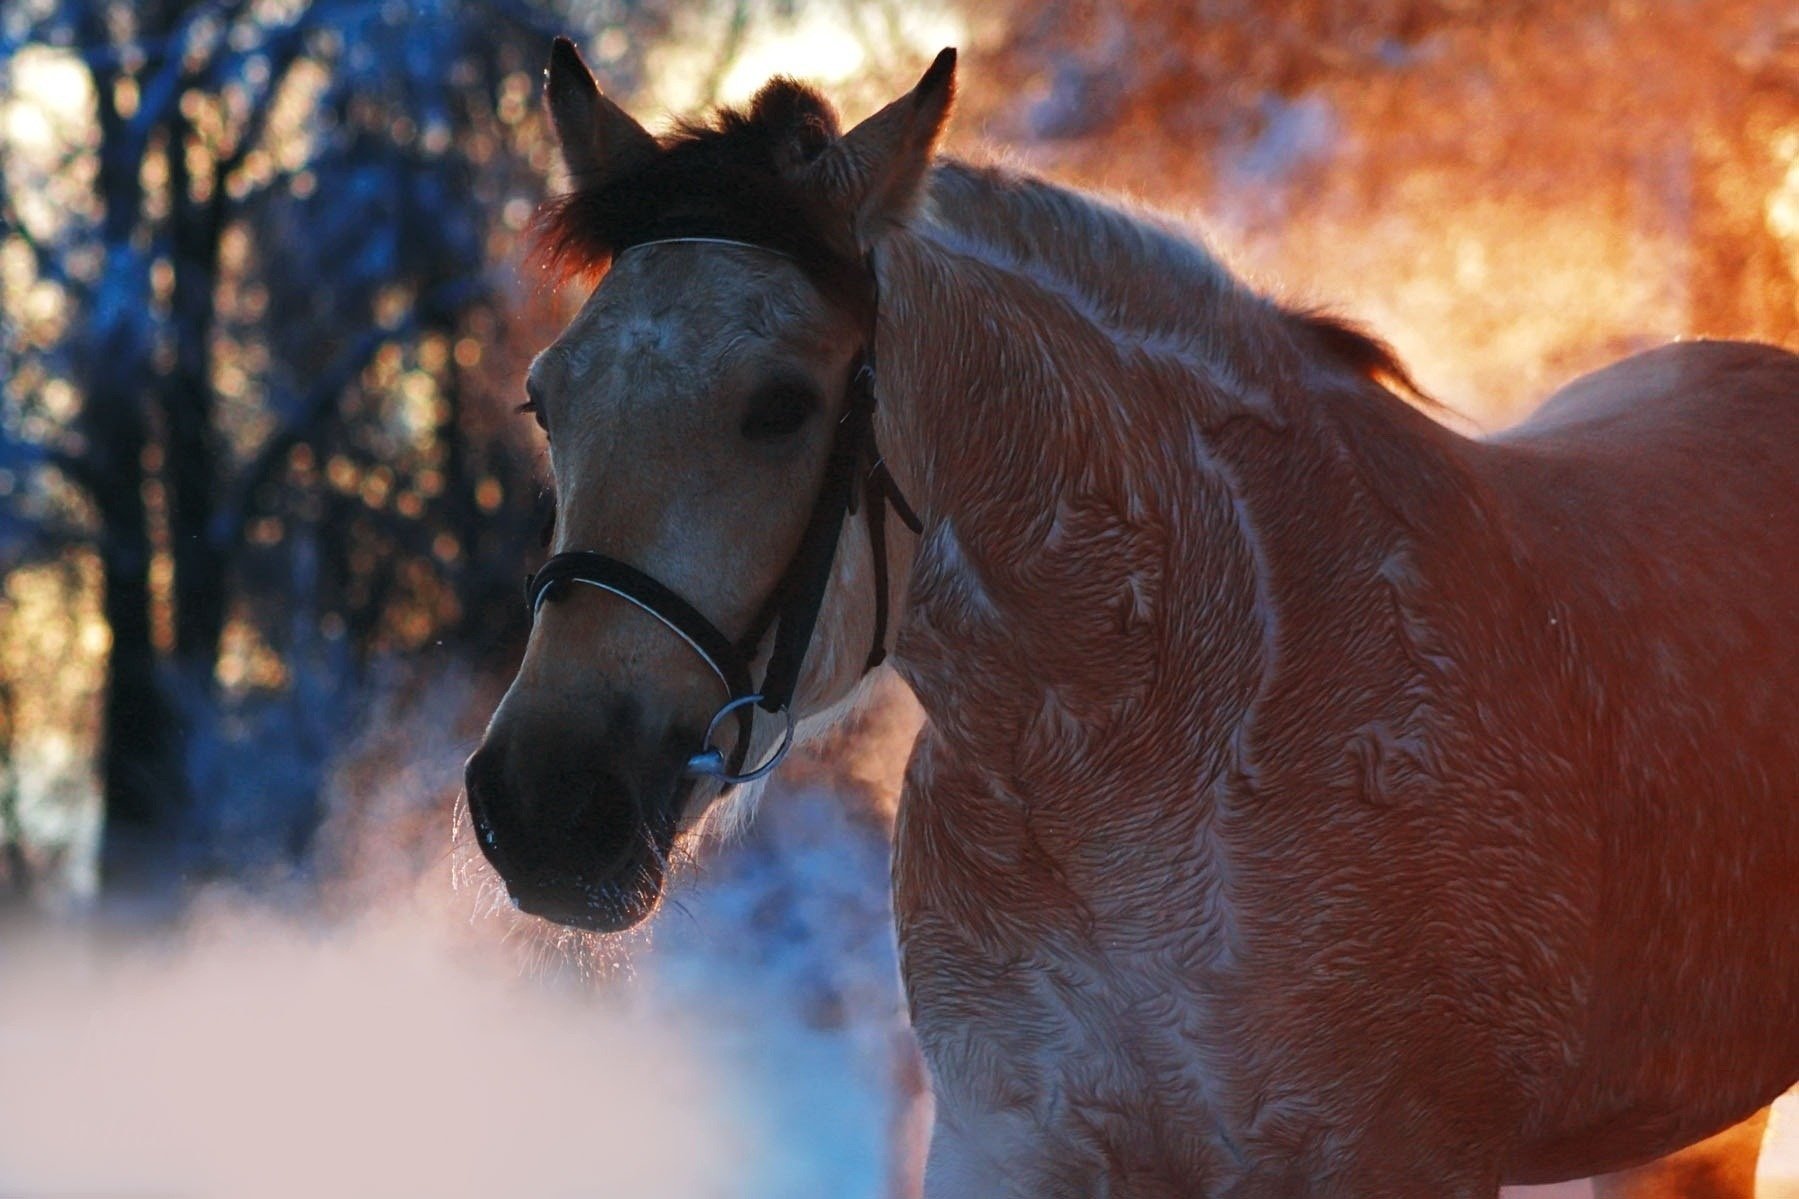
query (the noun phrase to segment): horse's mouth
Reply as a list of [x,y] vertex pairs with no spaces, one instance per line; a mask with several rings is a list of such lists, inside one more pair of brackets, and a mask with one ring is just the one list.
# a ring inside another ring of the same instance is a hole
[[514,906],[523,912],[566,927],[599,933],[623,932],[647,920],[660,906],[666,887],[670,860],[677,836],[679,812],[684,806],[692,787],[682,784],[669,799],[667,807],[650,820],[640,822],[629,853],[592,875],[585,871],[572,876],[500,872]]
[[659,872],[632,880],[629,884],[614,882],[567,889],[509,889],[514,905],[521,911],[565,927],[600,933],[623,932],[643,922],[660,906],[664,888],[664,877]]

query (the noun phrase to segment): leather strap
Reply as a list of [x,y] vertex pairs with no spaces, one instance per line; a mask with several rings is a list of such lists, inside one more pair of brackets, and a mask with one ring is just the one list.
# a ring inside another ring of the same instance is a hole
[[534,617],[555,586],[567,580],[586,584],[615,594],[650,614],[686,641],[714,672],[731,696],[746,694],[751,684],[747,661],[734,645],[715,625],[677,593],[650,575],[622,561],[589,551],[574,551],[555,555],[527,580],[527,601]]

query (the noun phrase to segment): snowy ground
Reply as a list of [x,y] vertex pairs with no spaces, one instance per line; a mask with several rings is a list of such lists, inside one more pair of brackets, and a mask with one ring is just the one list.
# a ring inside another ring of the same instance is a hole
[[[896,1075],[906,1064],[895,964],[887,928],[886,854],[880,830],[824,790],[772,795],[747,842],[715,853],[625,959],[589,977],[530,947],[528,926],[459,912],[437,873],[377,906],[321,924],[219,898],[204,904],[177,943],[118,951],[60,941],[35,947],[0,940],[0,1195],[148,1193],[258,1199],[343,1194],[721,1199],[888,1199]],[[1799,1113],[1784,1113],[1770,1166],[1792,1177],[1779,1195],[1799,1199]],[[1516,1193],[1574,1198],[1585,1186]]]
[[759,835],[721,855],[620,962],[572,969],[506,915],[473,919],[437,877],[373,910],[323,923],[215,895],[170,944],[121,948],[92,938],[0,939],[0,1195],[159,1194],[259,1199],[328,1194],[661,1197],[668,1199],[881,1199],[887,1194],[891,1075],[906,1045],[886,908],[886,859],[878,828],[854,825],[837,796],[794,794]]

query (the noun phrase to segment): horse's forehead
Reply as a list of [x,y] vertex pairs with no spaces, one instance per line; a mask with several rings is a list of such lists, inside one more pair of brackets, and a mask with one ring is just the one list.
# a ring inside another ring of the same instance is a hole
[[579,378],[599,367],[614,365],[636,372],[643,369],[688,371],[716,357],[733,324],[732,315],[708,289],[697,288],[680,298],[653,294],[642,288],[607,289],[602,285],[558,340],[553,350],[569,372]]
[[553,348],[569,372],[579,378],[602,366],[615,365],[638,377],[649,371],[673,377],[689,377],[715,369],[722,357],[747,345],[780,341],[783,329],[801,315],[800,298],[785,280],[730,264],[710,264],[707,270],[614,271],[596,290]]

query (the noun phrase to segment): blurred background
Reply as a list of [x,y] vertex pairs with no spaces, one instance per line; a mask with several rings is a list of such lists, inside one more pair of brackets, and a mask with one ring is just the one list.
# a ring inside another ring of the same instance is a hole
[[[886,839],[915,711],[896,685],[839,737],[776,780],[746,841],[701,849],[654,928],[620,945],[555,933],[513,916],[453,820],[461,764],[523,650],[522,576],[537,563],[547,509],[540,437],[516,407],[525,363],[585,298],[550,288],[528,262],[527,235],[553,157],[536,97],[551,36],[575,36],[609,92],[650,123],[747,96],[775,71],[818,82],[852,120],[908,86],[941,45],[964,51],[951,151],[1018,165],[1176,213],[1258,286],[1359,319],[1393,342],[1427,388],[1480,429],[1512,423],[1559,383],[1632,350],[1701,333],[1799,345],[1799,12],[1780,0],[982,0],[218,0],[5,0],[0,18],[0,1193],[669,1195],[902,1197],[913,1192],[924,1111],[888,931]],[[1799,1177],[1784,1148],[1768,1171]]]

